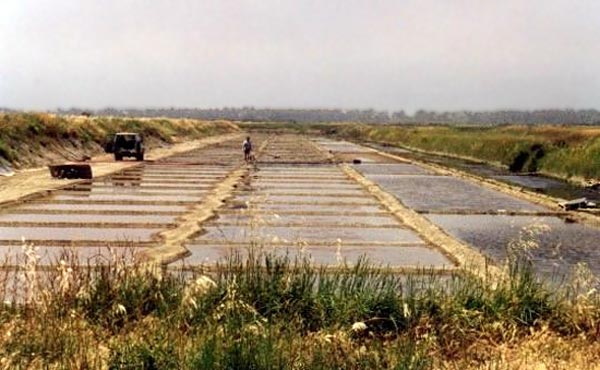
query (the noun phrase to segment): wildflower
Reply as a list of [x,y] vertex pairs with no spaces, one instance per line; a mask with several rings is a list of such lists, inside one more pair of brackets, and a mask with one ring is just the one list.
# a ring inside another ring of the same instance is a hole
[[356,332],[362,332],[366,330],[367,328],[367,324],[361,321],[360,322],[356,322],[352,325],[351,330],[351,331]]
[[265,336],[264,329],[261,323],[257,321],[258,322],[245,326],[244,331],[248,334],[252,336]]
[[409,317],[411,316],[411,312],[409,308],[407,303],[404,303],[403,306],[403,313],[404,317]]
[[115,309],[116,313],[122,314],[123,315],[127,314],[127,311],[125,307],[121,304],[117,304]]
[[217,287],[216,283],[210,278],[207,276],[203,275],[198,278],[194,282],[196,289],[204,293],[213,288]]
[[342,245],[342,241],[339,237],[336,241],[336,260],[338,264],[342,264],[343,263],[343,259],[341,251]]
[[195,309],[197,308],[196,296],[197,297],[205,294],[209,291],[217,286],[215,282],[207,276],[203,275],[196,279],[193,283],[186,287],[183,294],[183,303]]

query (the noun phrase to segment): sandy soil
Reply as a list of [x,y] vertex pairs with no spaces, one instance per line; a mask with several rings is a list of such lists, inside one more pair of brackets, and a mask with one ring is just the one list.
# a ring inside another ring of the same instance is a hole
[[[51,177],[48,169],[44,167],[18,171],[13,177],[0,177],[0,205],[7,205],[25,199],[42,195],[49,191],[68,186],[83,180],[56,179]],[[164,157],[218,143],[239,137],[243,134],[235,133],[225,135],[213,136],[201,139],[179,143],[172,146],[153,149],[148,151],[146,155],[146,160],[157,160]],[[112,155],[107,154],[102,156],[93,157],[89,163],[91,165],[94,177],[99,177],[137,165],[141,162],[129,160],[118,162],[114,161]]]

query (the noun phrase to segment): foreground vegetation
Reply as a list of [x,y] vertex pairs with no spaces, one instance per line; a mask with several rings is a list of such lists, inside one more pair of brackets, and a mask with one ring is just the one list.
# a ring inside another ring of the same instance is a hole
[[204,121],[184,119],[168,119],[164,118],[140,119],[101,117],[87,117],[83,116],[71,117],[60,116],[41,113],[12,113],[10,114],[0,114],[0,161],[8,162],[18,167],[39,164],[37,159],[50,155],[61,155],[67,159],[74,155],[94,155],[102,153],[102,146],[107,136],[120,131],[130,131],[142,133],[150,146],[154,145],[171,143],[178,138],[195,139],[207,136],[236,131],[236,126],[226,121]]
[[431,126],[396,126],[340,124],[329,126],[318,126],[322,132],[338,135],[345,138],[359,140],[368,140],[391,145],[405,146],[428,151],[471,158],[506,167],[514,171],[538,172],[563,178],[590,179],[600,179],[600,129],[592,126],[531,126],[517,125],[489,127]]
[[15,293],[10,288],[14,282],[7,273],[3,284],[5,301],[0,310],[0,367],[7,369],[23,368],[196,369],[336,369],[539,368],[544,365],[554,368],[592,368],[600,362],[600,303],[593,287],[598,283],[584,273],[558,291],[536,280],[526,260],[512,259],[507,278],[496,285],[466,273],[450,277],[442,277],[426,273],[424,277],[400,277],[364,261],[353,267],[345,266],[332,273],[311,266],[307,260],[292,261],[263,254],[252,254],[247,261],[234,254],[211,275],[172,273],[124,260],[116,260],[105,266],[94,269],[83,268],[68,260],[60,262],[49,272],[37,272],[35,251],[28,246],[17,281],[26,287],[19,292],[20,302],[14,302]]

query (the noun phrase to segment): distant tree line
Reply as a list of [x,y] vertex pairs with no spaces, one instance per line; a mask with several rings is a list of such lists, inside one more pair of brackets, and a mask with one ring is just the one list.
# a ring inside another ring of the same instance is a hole
[[185,108],[131,109],[108,108],[97,110],[71,108],[67,110],[59,109],[55,113],[63,114],[106,115],[124,117],[159,117],[204,119],[208,120],[221,119],[244,121],[289,121],[301,123],[308,122],[350,122],[392,124],[400,123],[425,124],[431,123],[452,124],[496,125],[501,124],[581,124],[600,125],[600,111],[592,109],[585,110],[559,109],[535,110],[462,111],[442,112],[427,110],[418,110],[412,116],[402,111],[391,112],[368,109],[277,109],[246,107],[238,108],[225,108],[211,109]]

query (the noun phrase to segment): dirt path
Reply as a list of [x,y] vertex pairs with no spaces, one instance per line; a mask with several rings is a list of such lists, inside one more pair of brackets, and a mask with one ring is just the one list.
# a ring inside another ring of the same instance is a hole
[[[56,179],[51,177],[47,167],[23,170],[10,177],[0,177],[0,205],[6,205],[24,199],[41,195],[49,191],[69,186],[81,181],[81,180]],[[170,147],[153,149],[149,151],[146,157],[148,161],[157,160],[172,155],[207,146],[213,144],[237,138],[242,136],[240,133],[215,136],[176,144]],[[139,162],[131,161],[116,162],[112,159],[112,155],[102,155],[93,158],[90,162],[94,177],[99,177],[134,166],[139,165]]]

